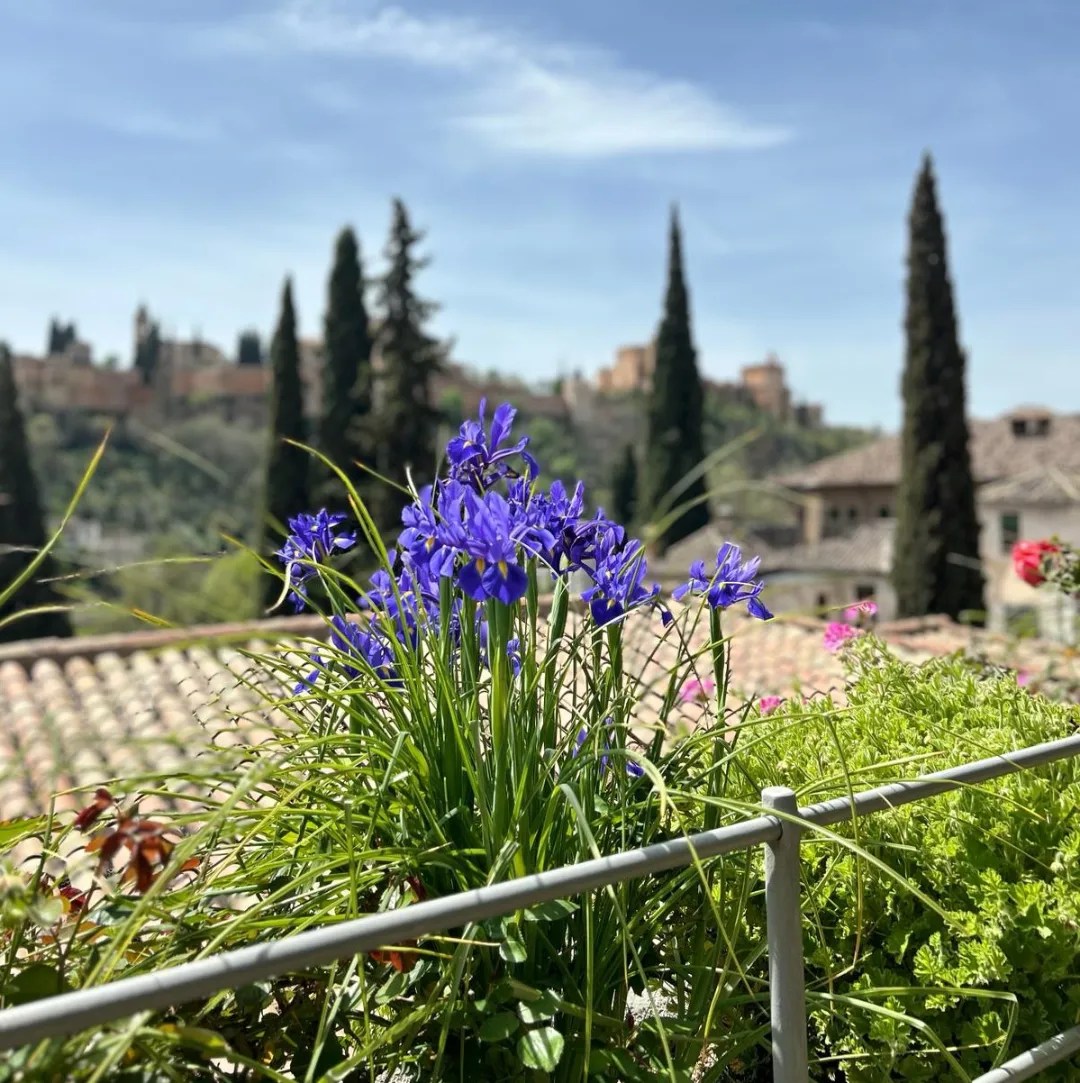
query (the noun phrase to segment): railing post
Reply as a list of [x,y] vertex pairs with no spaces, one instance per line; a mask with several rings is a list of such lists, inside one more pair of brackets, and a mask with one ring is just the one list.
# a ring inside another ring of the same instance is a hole
[[[781,838],[766,844],[765,867],[765,892],[770,993],[771,1033],[774,1083],[808,1083],[807,1021],[804,979],[805,966],[801,916],[800,825],[783,819]],[[798,805],[795,793],[787,787],[768,787],[761,792],[764,807],[786,815],[798,815]]]

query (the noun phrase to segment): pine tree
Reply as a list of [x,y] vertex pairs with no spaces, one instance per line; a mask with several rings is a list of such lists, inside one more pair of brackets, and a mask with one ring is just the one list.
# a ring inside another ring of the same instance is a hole
[[[338,236],[328,290],[328,303],[324,325],[325,352],[323,398],[318,437],[320,449],[332,463],[347,474],[359,491],[365,489],[366,476],[353,464],[370,459],[372,450],[368,421],[372,405],[371,338],[364,294],[365,287],[358,241],[352,229],[345,227]],[[320,467],[318,473],[317,494],[319,503],[344,510],[347,497],[336,475]]]
[[909,219],[909,249],[907,259],[906,355],[902,384],[904,415],[901,444],[902,462],[894,543],[893,579],[899,616],[942,614],[957,619],[963,611],[983,613],[983,576],[979,566],[979,536],[966,416],[965,355],[959,344],[952,288],[948,271],[945,231],[938,205],[932,161],[927,154],[917,179]]
[[[288,518],[309,510],[308,482],[309,454],[285,441],[304,441],[306,436],[303,407],[296,320],[292,295],[291,279],[286,279],[282,295],[280,318],[270,348],[272,376],[271,421],[272,429],[265,486],[264,555],[269,557],[279,546]],[[272,604],[280,593],[281,585],[279,579],[266,577],[265,588],[267,604]]]
[[[425,235],[412,228],[403,201],[394,199],[390,237],[384,253],[390,267],[380,283],[378,298],[381,322],[378,346],[381,363],[378,403],[379,473],[400,484],[405,484],[408,470],[418,487],[433,477],[437,459],[435,443],[440,417],[438,406],[433,401],[432,379],[444,365],[447,347],[426,333],[425,326],[438,307],[416,295],[414,277],[429,264],[427,259],[418,257],[415,250]],[[386,532],[396,531],[400,523],[401,494],[384,484],[378,493],[379,523]]]
[[638,473],[636,456],[632,445],[627,444],[622,457],[616,465],[612,478],[612,499],[615,521],[628,528],[635,520],[637,503]]
[[[19,407],[10,351],[0,342],[0,592],[8,587],[23,573],[34,556],[47,542],[44,515],[31,463],[23,418]],[[6,618],[38,607],[60,604],[61,600],[47,580],[58,571],[52,557],[47,557],[34,572],[31,579],[0,607],[0,641],[72,635],[68,614],[62,611],[42,612],[3,623]]]
[[672,544],[706,526],[710,517],[704,476],[682,484],[687,475],[699,467],[704,458],[703,427],[703,393],[692,336],[688,293],[683,272],[681,232],[676,208],[671,213],[669,267],[664,309],[655,344],[655,364],[647,409],[647,441],[642,473],[640,512],[662,523],[677,509],[682,509],[654,540],[661,553]]

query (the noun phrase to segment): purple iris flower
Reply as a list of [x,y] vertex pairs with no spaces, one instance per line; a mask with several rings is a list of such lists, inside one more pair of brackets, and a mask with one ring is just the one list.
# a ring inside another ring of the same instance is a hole
[[519,562],[518,549],[527,545],[553,541],[549,536],[545,539],[537,528],[516,520],[507,501],[498,492],[488,491],[481,496],[469,491],[465,498],[465,510],[468,527],[465,547],[471,559],[458,573],[458,583],[468,596],[478,601],[494,598],[505,604],[513,604],[525,594],[528,584],[526,572]]
[[642,584],[648,569],[643,546],[636,540],[625,541],[621,527],[616,527],[605,532],[600,531],[595,551],[595,568],[589,572],[594,584],[581,593],[582,600],[588,602],[594,620],[599,627],[620,617],[630,609],[655,599],[661,589],[655,583],[650,590]]
[[[478,612],[476,627],[480,650],[480,661],[482,665],[489,666],[488,655],[489,629],[488,622],[480,618],[480,614]],[[513,677],[519,676],[521,669],[521,646],[519,637],[512,637],[507,644],[507,655],[510,662]]]
[[433,488],[427,485],[419,494],[419,500],[407,506],[402,513],[402,521],[405,526],[398,538],[398,544],[408,555],[414,567],[428,569],[435,577],[451,574],[462,538],[460,530],[455,531],[454,515],[460,528],[460,499],[464,491],[458,482],[445,482],[440,485],[438,495],[433,500]]
[[289,596],[296,611],[300,611],[306,603],[306,583],[319,574],[316,565],[324,562],[337,550],[344,551],[356,544],[356,531],[341,531],[337,529],[346,520],[343,514],[330,514],[323,509],[315,514],[302,513],[288,520],[289,533],[282,547],[274,554],[286,568],[287,579],[291,588]]
[[450,478],[468,485],[481,492],[501,478],[519,476],[517,471],[512,468],[509,461],[519,456],[525,464],[526,473],[530,480],[537,476],[539,468],[534,458],[525,450],[529,442],[529,437],[523,437],[511,446],[504,448],[499,447],[509,439],[516,411],[511,405],[505,403],[496,408],[489,433],[486,428],[486,400],[481,400],[478,420],[467,419],[460,428],[459,435],[450,440],[446,450]]
[[[354,679],[362,674],[365,670],[345,659],[354,659],[390,687],[400,687],[401,681],[397,678],[394,666],[394,655],[392,646],[377,630],[355,622],[350,622],[339,616],[333,616],[330,622],[331,630],[330,645],[342,658],[335,657],[330,661],[339,663],[343,673],[347,679]],[[310,661],[317,668],[295,686],[294,695],[314,687],[321,673],[325,671],[327,663],[320,654],[313,654]]]
[[740,547],[731,543],[726,543],[718,550],[715,573],[707,574],[704,561],[696,561],[690,568],[688,581],[675,589],[671,595],[677,602],[689,594],[702,594],[706,596],[709,606],[714,609],[724,609],[745,601],[749,614],[761,620],[771,620],[773,615],[761,600],[760,595],[764,587],[764,581],[755,581],[761,559],[756,557],[744,562]]
[[[579,732],[575,740],[572,756],[576,757],[579,753],[588,736],[588,729],[584,726]],[[636,762],[629,760],[626,763],[626,773],[634,778],[642,777],[645,773],[644,768]],[[600,758],[601,774],[607,771],[609,757],[607,751]],[[604,750],[610,750],[610,741],[609,730],[605,728],[604,735]],[[612,727],[613,719],[609,716],[604,721],[606,727]]]
[[[425,622],[438,622],[438,596],[428,571],[405,565],[395,579],[384,569],[379,569],[370,577],[371,589],[360,596],[358,602],[362,608],[373,610],[372,622],[388,629],[401,642],[415,647],[419,637],[418,626]],[[391,552],[390,558],[392,566],[395,558]]]
[[[360,623],[347,621],[338,615],[331,619],[332,630],[329,644],[347,658],[354,658],[364,663],[375,675],[388,684],[399,684],[395,677],[394,654],[391,644],[374,628],[366,628]],[[355,678],[363,671],[343,661],[343,668],[348,678]]]

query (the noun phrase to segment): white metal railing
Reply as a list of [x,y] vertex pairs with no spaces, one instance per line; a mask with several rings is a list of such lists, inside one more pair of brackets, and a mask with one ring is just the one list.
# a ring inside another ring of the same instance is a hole
[[[790,788],[770,787],[761,796],[771,813],[718,829],[619,853],[298,934],[92,988],[83,989],[0,1011],[0,1049],[9,1049],[51,1037],[66,1035],[142,1012],[158,1010],[243,985],[514,912],[533,905],[687,865],[695,861],[760,845],[766,846],[766,907],[774,1083],[809,1083],[800,881],[800,839],[806,828],[827,825],[889,809],[1025,769],[1080,755],[1080,734],[802,808]],[[1026,1079],[1080,1051],[1080,1025],[1058,1035],[976,1079],[972,1083],[1011,1083]]]

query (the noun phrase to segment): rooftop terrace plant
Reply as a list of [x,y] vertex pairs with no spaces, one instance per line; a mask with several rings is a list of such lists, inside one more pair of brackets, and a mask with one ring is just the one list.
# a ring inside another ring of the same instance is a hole
[[[434,487],[403,493],[402,532],[387,553],[362,501],[348,489],[352,516],[298,513],[280,551],[281,603],[323,611],[328,633],[321,641],[255,656],[252,682],[270,715],[264,744],[204,757],[184,770],[112,784],[69,826],[52,817],[0,828],[0,843],[42,840],[29,883],[14,874],[0,878],[0,996],[5,1004],[92,984],[731,822],[755,810],[762,786],[786,783],[810,801],[1063,734],[1069,713],[957,658],[915,669],[892,660],[870,633],[832,637],[852,669],[843,701],[768,698],[733,709],[723,613],[735,606],[768,620],[757,564],[729,545],[694,567],[669,602],[648,581],[644,547],[601,512],[587,514],[583,489],[545,483],[508,406],[463,424]],[[17,1053],[0,1078],[255,1080],[574,1080],[762,1083],[769,1078],[760,855],[749,851],[347,960]],[[1074,1009],[1073,992],[1054,1008],[1053,991],[1076,971],[1071,765],[1058,765],[1045,779],[1035,774],[807,841],[807,923],[815,1080],[963,1079],[1030,1035],[1038,1041]],[[370,582],[354,583],[337,561],[362,538],[382,559]],[[137,797],[184,794],[185,811],[139,815]],[[1039,981],[1039,943],[1053,946],[1053,987]]]

